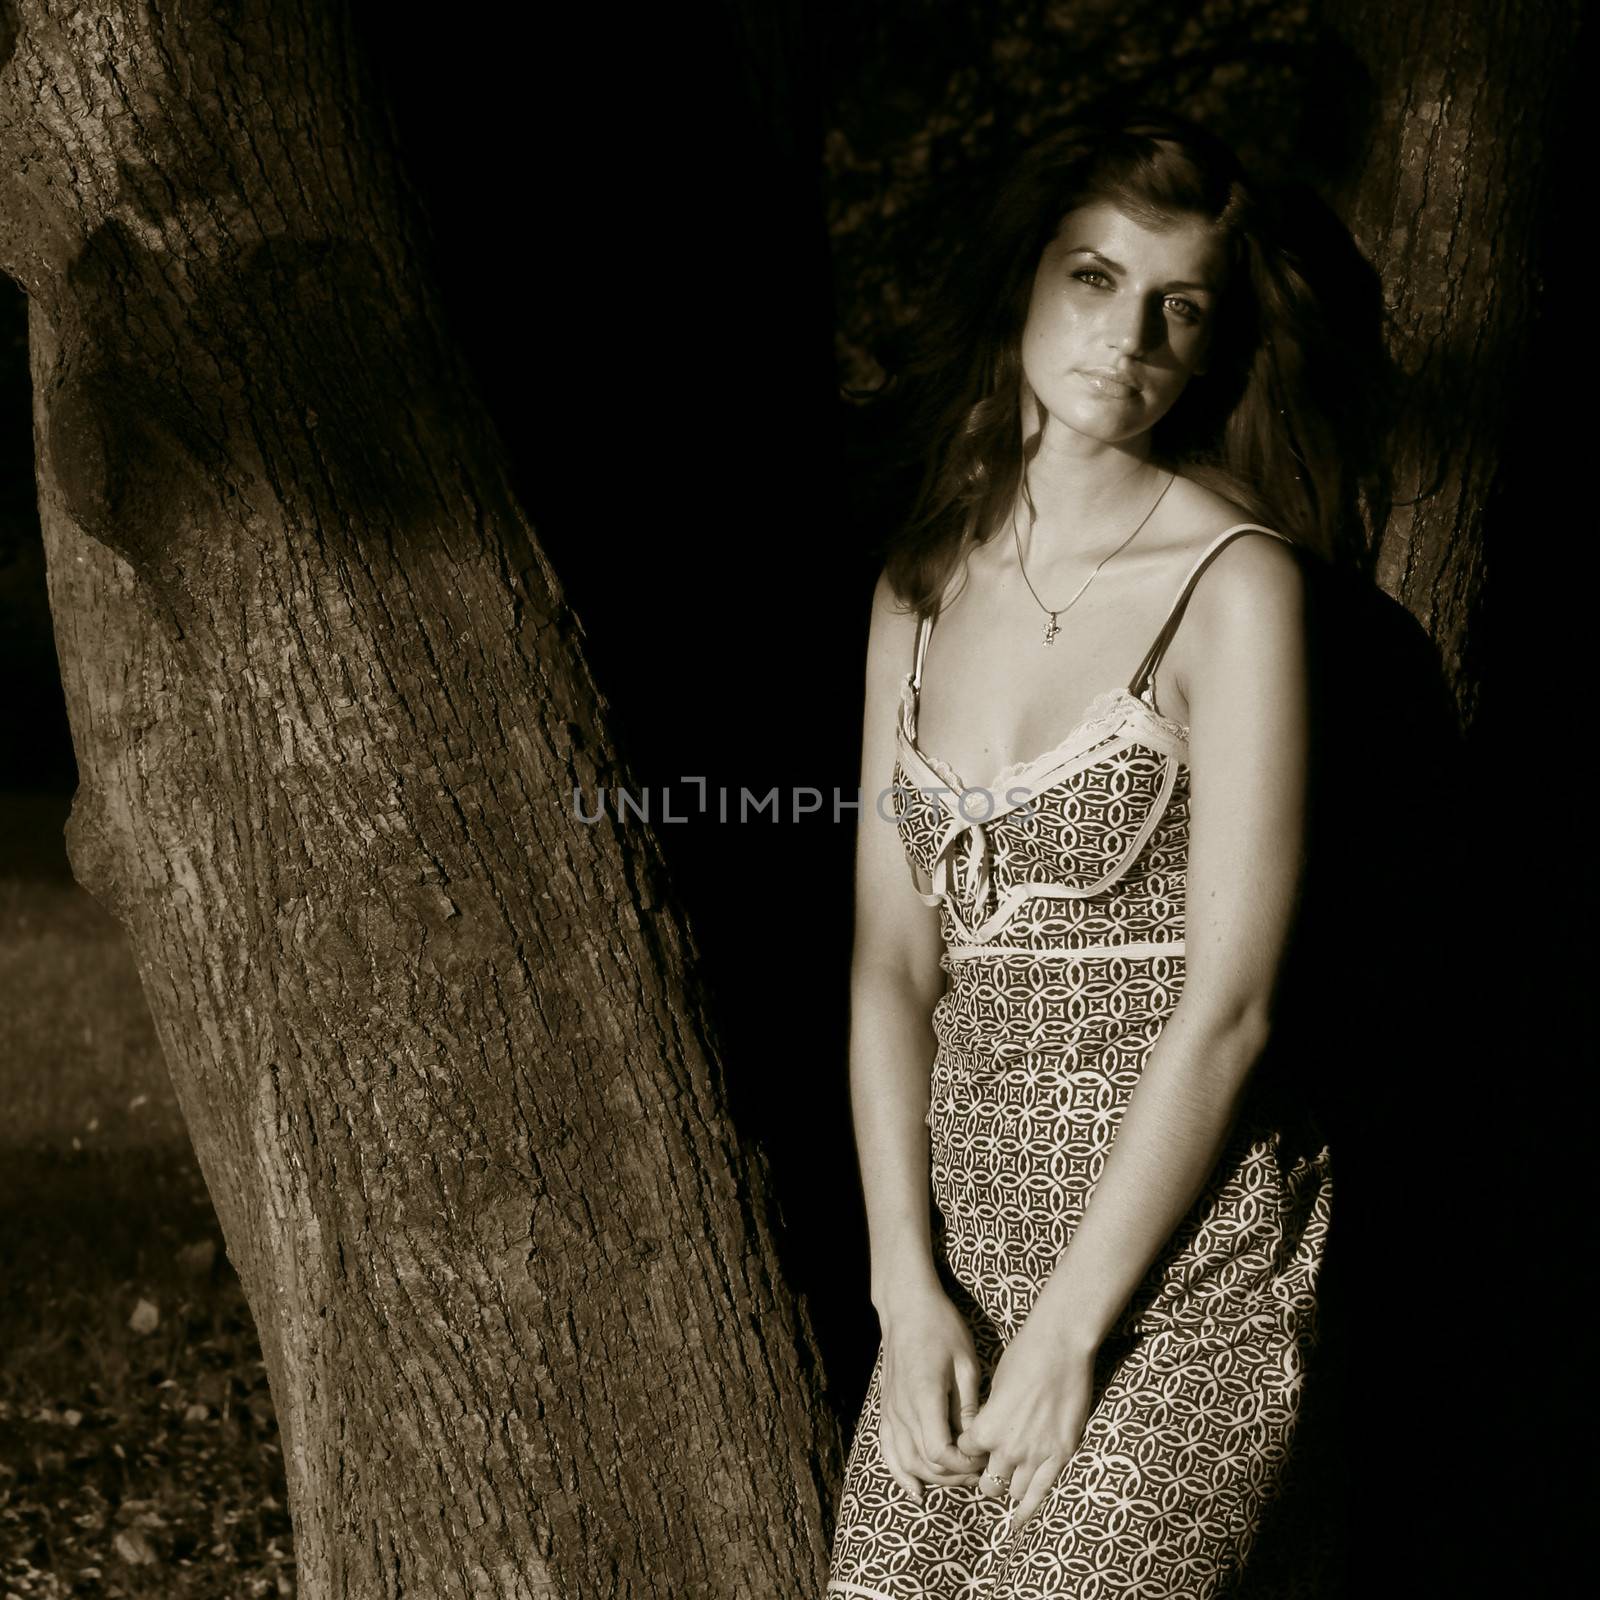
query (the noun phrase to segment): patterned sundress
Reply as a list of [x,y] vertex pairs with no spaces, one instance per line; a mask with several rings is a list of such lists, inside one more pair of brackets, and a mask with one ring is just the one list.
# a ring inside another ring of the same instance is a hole
[[[971,1327],[985,1382],[1074,1233],[1145,1063],[1183,989],[1189,806],[1187,729],[1154,709],[1154,675],[1204,567],[1236,536],[1274,531],[1243,523],[1221,533],[1196,560],[1132,683],[1101,695],[1059,746],[998,775],[989,791],[967,790],[959,775],[917,747],[918,694],[931,620],[924,617],[900,701],[895,807],[899,832],[921,898],[940,909],[947,990],[934,1008],[929,1125],[935,1256],[945,1286]],[[846,1600],[1170,1600],[1223,1594],[1240,1574],[1282,1477],[1298,1415],[1329,1218],[1329,1154],[1316,1136],[1292,1135],[1257,1096],[1242,1115],[1214,1174],[1099,1352],[1096,1399],[1080,1444],[1037,1514],[1013,1539],[1007,1499],[986,1497],[975,1484],[929,1485],[920,1507],[890,1477],[878,1447],[881,1347],[848,1460],[826,1595]]]

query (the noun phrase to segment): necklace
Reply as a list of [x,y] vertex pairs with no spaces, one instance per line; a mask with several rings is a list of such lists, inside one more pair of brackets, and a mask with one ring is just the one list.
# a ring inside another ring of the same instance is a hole
[[1020,544],[1020,535],[1017,528],[1015,509],[1011,519],[1020,570],[1025,583],[1036,602],[1048,615],[1042,642],[1047,646],[1053,644],[1060,631],[1057,619],[1074,605],[1106,564],[1132,541],[1148,522],[1174,481],[1175,474],[1169,476],[1168,481],[1144,517],[1128,536],[1100,561],[1067,603],[1059,608],[1052,609],[1041,600],[1027,575]]

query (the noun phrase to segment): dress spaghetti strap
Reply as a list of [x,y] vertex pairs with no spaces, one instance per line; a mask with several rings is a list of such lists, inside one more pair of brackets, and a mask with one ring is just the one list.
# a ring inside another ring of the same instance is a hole
[[914,690],[920,693],[920,683],[928,640],[931,633],[932,613],[924,613],[919,618],[916,637],[912,684]]
[[1241,523],[1226,529],[1211,542],[1191,566],[1165,621],[1128,686],[1128,693],[1144,700],[1148,689],[1152,710],[1155,674],[1179,626],[1194,588],[1205,569],[1227,544],[1242,534],[1249,532],[1263,533],[1293,546],[1293,540],[1275,530],[1254,523]]

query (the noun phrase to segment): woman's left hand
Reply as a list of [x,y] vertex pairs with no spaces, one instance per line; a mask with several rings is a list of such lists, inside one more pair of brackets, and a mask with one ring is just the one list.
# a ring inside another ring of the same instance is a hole
[[1081,1350],[1026,1321],[1002,1354],[994,1370],[987,1399],[957,1440],[957,1449],[973,1458],[989,1457],[980,1477],[980,1491],[994,1498],[1007,1493],[994,1479],[1006,1484],[1015,1513],[1012,1529],[1019,1530],[1036,1512],[1079,1443],[1092,1403],[1094,1352]]

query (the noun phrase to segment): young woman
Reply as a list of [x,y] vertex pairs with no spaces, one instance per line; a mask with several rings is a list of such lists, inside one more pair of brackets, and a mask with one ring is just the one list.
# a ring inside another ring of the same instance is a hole
[[1330,553],[1338,473],[1304,379],[1311,291],[1269,233],[1232,154],[1191,124],[1150,118],[1060,134],[1023,161],[907,371],[930,462],[915,515],[892,548],[874,600],[868,662],[849,1068],[882,1343],[848,1463],[827,1594],[859,1600],[1216,1595],[1241,1575],[1290,1455],[1329,1219],[1329,1154],[1261,1091],[1278,977],[1299,895],[1309,742],[1303,551]]

